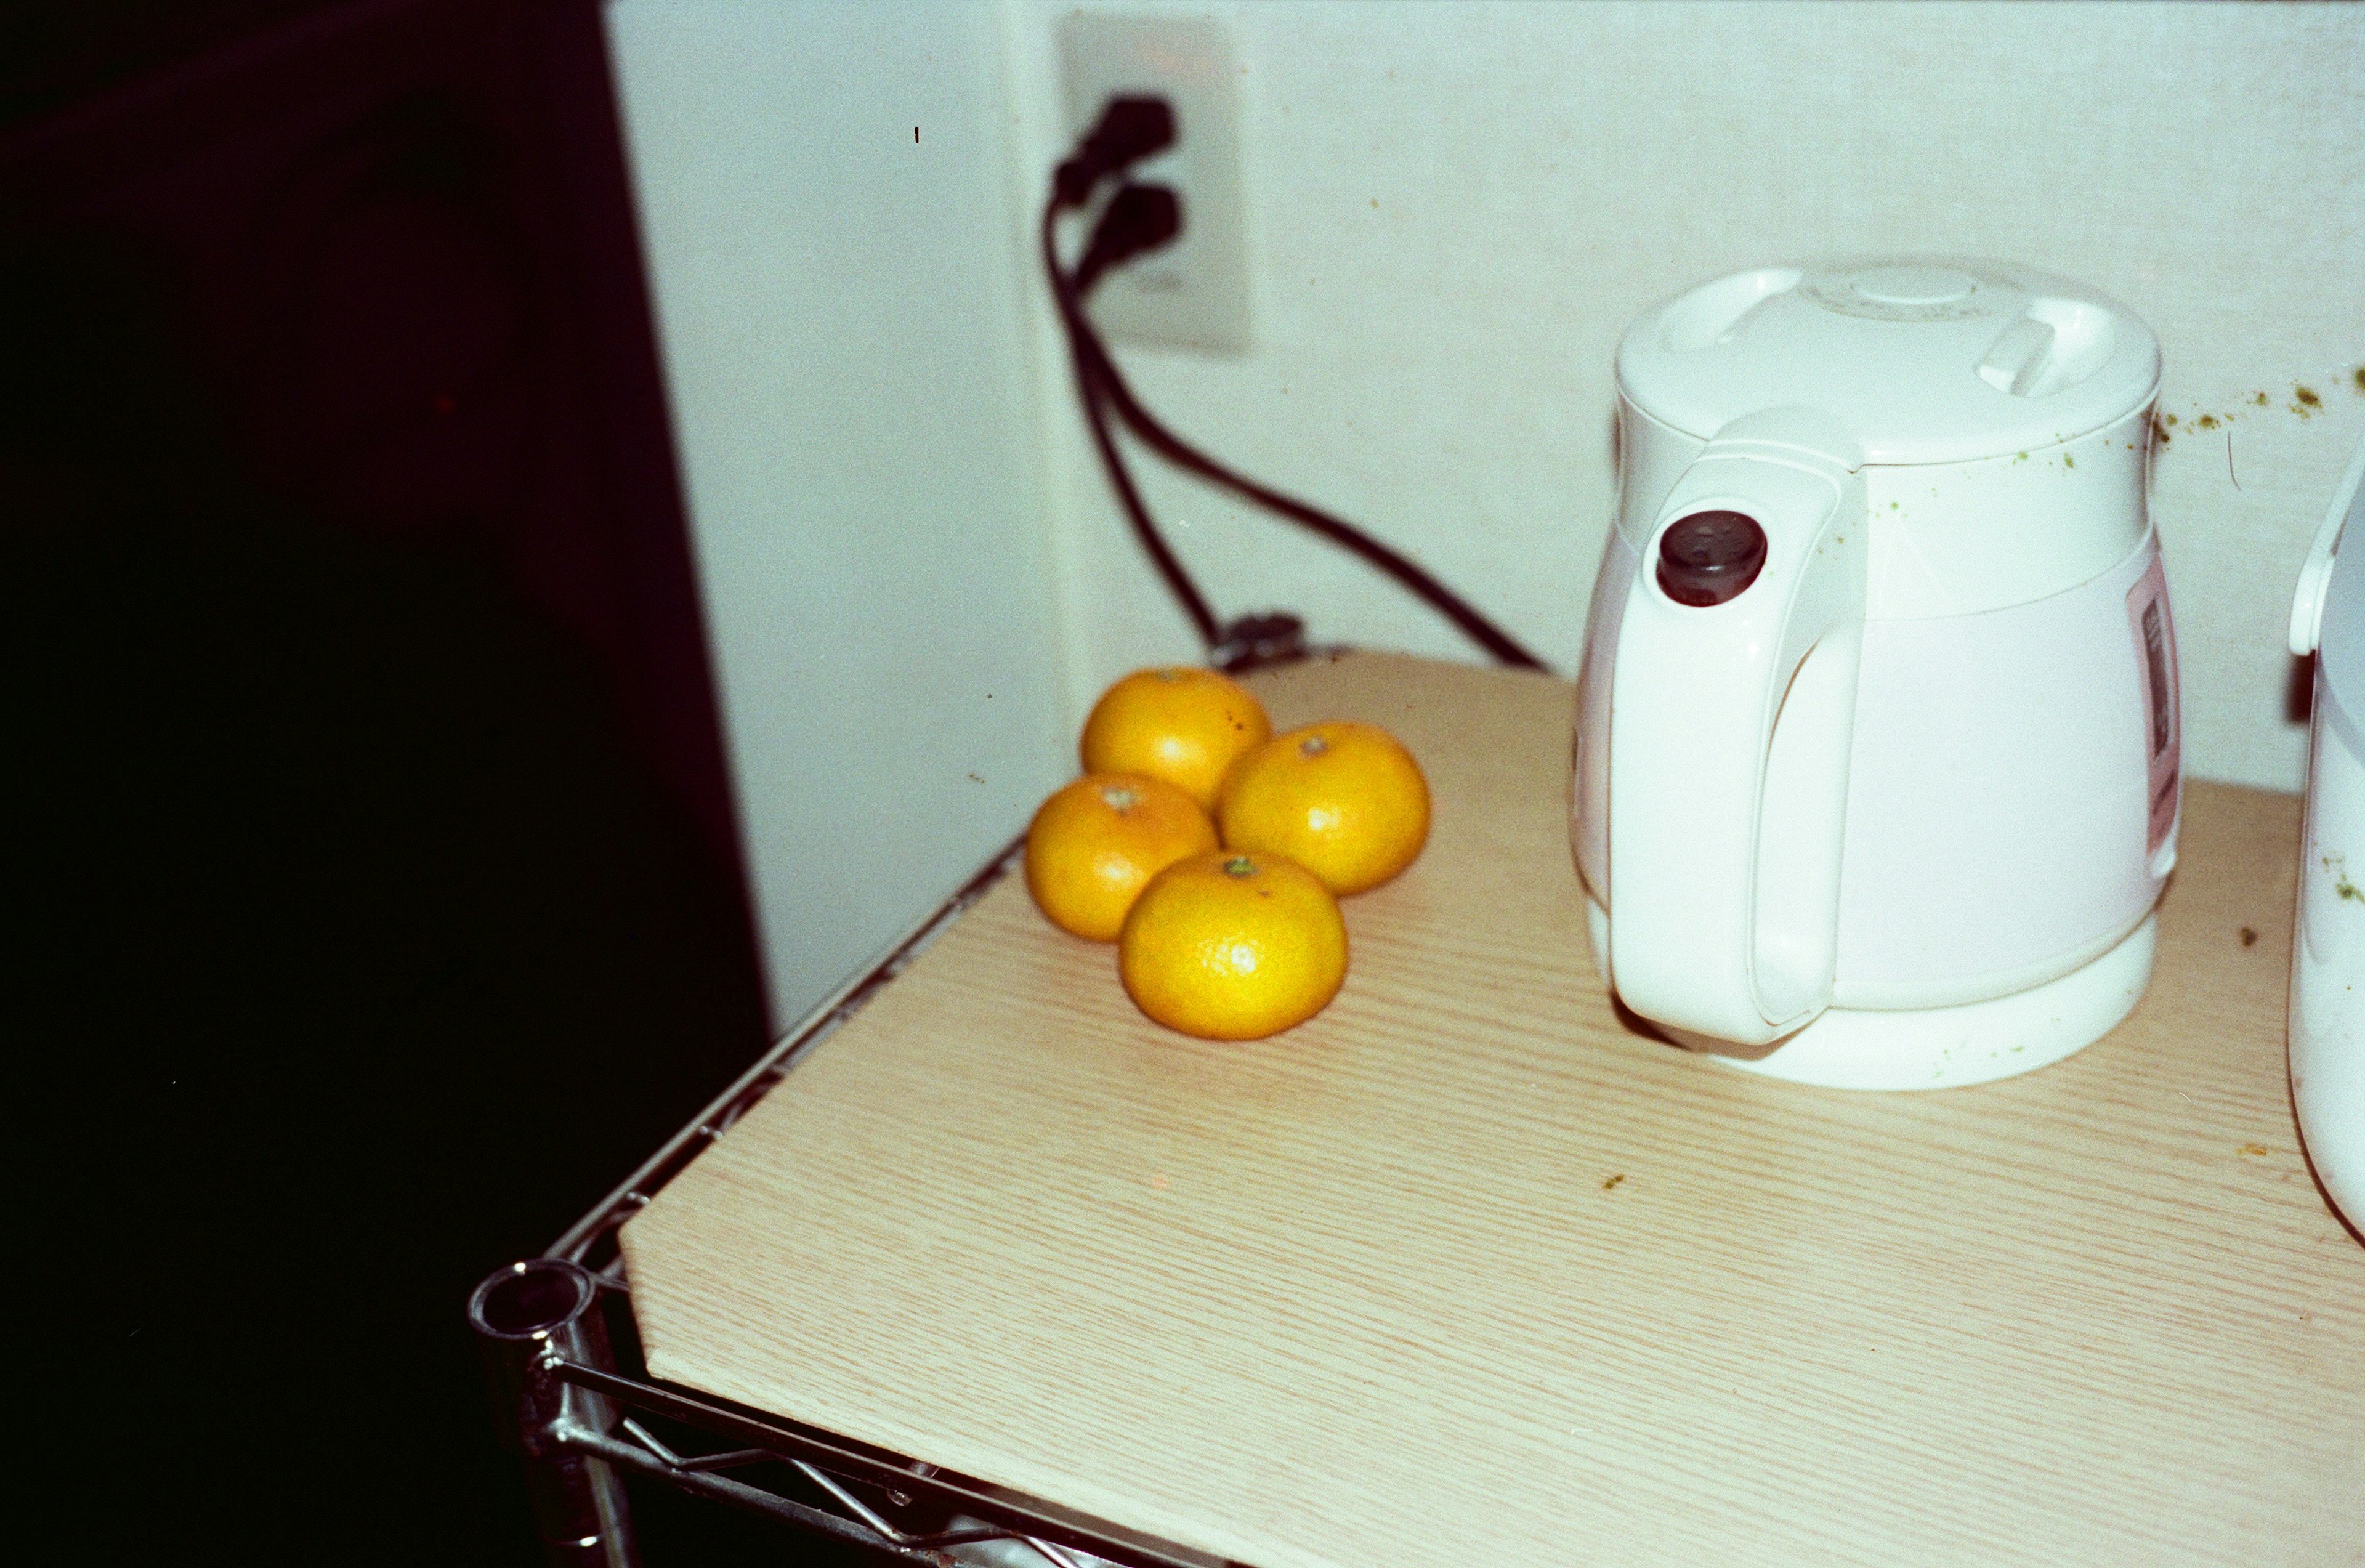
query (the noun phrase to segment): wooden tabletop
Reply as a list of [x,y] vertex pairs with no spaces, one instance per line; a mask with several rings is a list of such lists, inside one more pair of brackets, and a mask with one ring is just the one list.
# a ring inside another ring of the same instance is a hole
[[2365,1563],[2365,1249],[2329,1210],[2302,1159],[2285,1086],[2284,1010],[2299,821],[2294,798],[2193,784],[2150,991],[2127,1024],[2068,1061],[1992,1086],[1868,1095],[1761,1080],[1631,1032],[1613,1014],[1587,955],[1564,818],[1573,689],[1547,678],[1364,655],[1260,678],[1277,727],[1340,716],[1385,724],[1418,756],[1436,793],[1435,832],[1421,860],[1394,884],[1348,902],[1351,973],[1333,1006],[1297,1031],[1252,1046],[1202,1044],[1148,1024],[1119,988],[1112,952],[1050,928],[1009,877],[623,1229],[634,1305],[654,1373],[1261,1568],[1560,1563]]

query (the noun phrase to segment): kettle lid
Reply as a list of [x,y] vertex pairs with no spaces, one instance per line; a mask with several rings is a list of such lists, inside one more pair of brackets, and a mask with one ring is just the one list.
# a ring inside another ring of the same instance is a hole
[[2160,368],[2157,338],[2135,313],[2088,286],[2009,263],[1955,258],[1907,258],[1750,269],[1690,290],[1645,315],[1626,332],[1616,357],[1620,393],[1649,417],[1704,441],[1732,420],[1761,409],[1801,403],[1820,407],[1847,422],[1872,465],[1950,464],[2050,446],[2100,429],[2142,408],[2156,394]]

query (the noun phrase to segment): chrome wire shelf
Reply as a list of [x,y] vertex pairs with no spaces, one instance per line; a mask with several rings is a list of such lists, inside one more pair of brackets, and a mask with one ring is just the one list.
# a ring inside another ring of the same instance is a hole
[[[1023,840],[1012,844],[914,929],[882,961],[822,1005],[539,1257],[515,1263],[483,1281],[468,1303],[504,1440],[523,1459],[530,1500],[552,1562],[565,1568],[631,1568],[638,1562],[621,1473],[626,1471],[894,1561],[946,1568],[1239,1568],[1225,1562],[907,1458],[648,1377],[640,1363],[618,1230],[894,979],[992,886],[1021,863]],[[691,1437],[659,1436],[652,1420],[686,1429]],[[613,1347],[628,1345],[627,1371]]]

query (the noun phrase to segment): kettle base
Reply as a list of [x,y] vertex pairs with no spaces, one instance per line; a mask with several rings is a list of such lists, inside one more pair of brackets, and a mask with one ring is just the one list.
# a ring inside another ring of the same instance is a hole
[[[2064,1059],[2103,1036],[2130,1013],[2148,983],[2157,945],[2156,912],[2104,953],[2058,979],[2005,996],[1944,1007],[1889,1011],[1831,1008],[1759,1057],[1745,1058],[1729,1054],[1729,1046],[1654,1025],[1672,1041],[1733,1069],[1794,1082],[1866,1091],[1905,1091],[1959,1087],[2009,1078]],[[1608,974],[1608,916],[1588,897],[1588,931],[1598,972]]]

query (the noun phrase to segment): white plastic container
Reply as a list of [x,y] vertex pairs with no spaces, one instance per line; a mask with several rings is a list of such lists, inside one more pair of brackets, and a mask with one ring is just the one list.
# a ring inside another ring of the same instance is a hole
[[2289,1058],[2292,1098],[2303,1142],[2320,1182],[2352,1225],[2365,1227],[2365,551],[2341,553],[2347,526],[2365,527],[2365,451],[2360,448],[2318,533],[2299,583],[2290,633],[2293,654],[2317,654],[2306,815],[2293,945],[2289,1023]]
[[[1868,1090],[1940,1087],[1996,1079],[2057,1060],[2101,1036],[2134,1006],[2150,975],[2154,905],[2174,861],[2179,800],[2179,695],[2166,585],[2147,513],[2146,465],[2159,362],[2153,334],[2126,308],[2076,283],[2000,263],[1948,259],[1751,270],[1688,292],[1634,324],[1618,353],[1622,487],[1592,601],[1580,695],[1572,843],[1589,895],[1597,960],[1625,1003],[1680,1042],[1775,1077]],[[1732,600],[1705,607],[1670,595],[1664,565],[1683,526],[1713,510],[1746,514],[1766,540],[1760,576]]]

